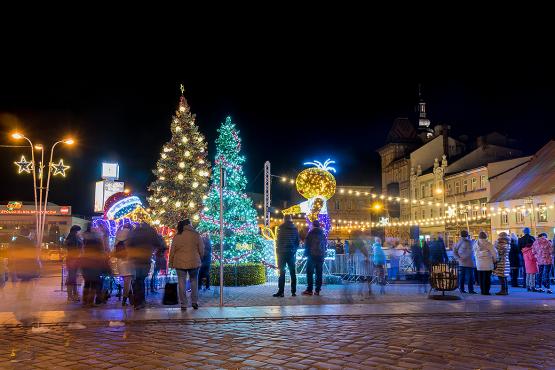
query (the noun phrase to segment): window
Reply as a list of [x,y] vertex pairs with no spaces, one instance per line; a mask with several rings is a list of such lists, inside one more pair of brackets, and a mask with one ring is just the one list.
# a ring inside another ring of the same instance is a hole
[[425,196],[425,185],[421,185],[421,189],[420,198],[424,198]]
[[452,185],[453,184],[449,183],[447,185],[447,195],[450,195],[452,191]]
[[455,194],[461,193],[460,192],[460,181],[456,181],[455,184]]
[[353,200],[348,200],[347,203],[347,208],[348,210],[352,210],[353,208]]
[[515,219],[516,223],[520,224],[524,223],[524,215],[522,211],[518,209],[515,215]]
[[474,176],[471,180],[471,190],[474,191],[477,189],[477,178],[475,177]]
[[466,192],[464,193],[468,192],[468,180],[466,179],[464,180],[463,181],[463,192]]
[[433,215],[433,208],[431,208],[430,211],[430,218],[431,218],[435,217]]
[[508,223],[508,214],[506,213],[502,213],[500,217],[501,217],[501,224],[503,225],[507,225]]
[[487,213],[487,203],[481,203],[481,213],[482,217],[486,217]]
[[481,176],[480,177],[480,187],[481,189],[485,189],[487,186],[487,176],[483,175]]
[[414,216],[414,220],[417,220],[418,218],[418,213],[419,212],[415,211]]
[[537,205],[538,207],[538,222],[547,222],[547,208],[545,203],[542,203]]
[[474,209],[473,209],[472,213],[472,217],[477,218],[478,216],[479,211]]
[[335,210],[340,210],[340,204],[339,200],[335,200],[334,204],[335,208]]
[[425,211],[423,208],[421,212],[422,218],[423,219],[427,218],[425,216]]

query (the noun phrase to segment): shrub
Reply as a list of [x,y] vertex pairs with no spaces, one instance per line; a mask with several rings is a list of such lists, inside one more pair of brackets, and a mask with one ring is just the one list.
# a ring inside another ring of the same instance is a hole
[[[224,264],[224,286],[241,286],[260,285],[266,283],[266,273],[264,265],[260,263],[242,263],[240,264]],[[210,273],[211,286],[219,286],[219,264],[213,264]]]

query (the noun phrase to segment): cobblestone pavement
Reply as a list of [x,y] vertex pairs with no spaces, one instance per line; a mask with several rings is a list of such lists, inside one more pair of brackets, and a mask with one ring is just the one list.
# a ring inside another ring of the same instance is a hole
[[527,314],[483,315],[447,315],[307,318],[303,319],[214,321],[195,322],[152,322],[132,323],[124,327],[93,326],[80,330],[71,330],[62,326],[53,326],[48,333],[38,334],[24,327],[2,328],[0,339],[0,369],[56,368],[81,369],[109,368],[113,369],[198,368],[206,369],[223,368],[237,369],[246,368],[336,369],[341,368],[366,369],[375,368],[394,369],[504,369],[555,368],[555,332],[548,324],[551,320],[546,314],[531,313]]

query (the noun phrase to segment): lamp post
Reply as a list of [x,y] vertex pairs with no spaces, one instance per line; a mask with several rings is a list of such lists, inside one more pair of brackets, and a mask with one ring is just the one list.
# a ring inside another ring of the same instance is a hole
[[23,139],[28,142],[31,150],[31,161],[33,168],[32,167],[33,183],[34,197],[35,209],[35,213],[36,231],[35,229],[36,237],[36,244],[38,249],[40,246],[39,242],[40,222],[39,208],[37,196],[37,187],[35,167],[34,150],[35,148],[33,144],[30,139],[20,133],[16,132],[11,135],[12,139],[19,140]]
[[[67,139],[61,140],[54,143],[51,148],[50,155],[50,159],[48,165],[48,175],[46,185],[46,190],[44,203],[43,208],[44,212],[44,216],[41,221],[42,221],[41,229],[40,242],[42,243],[45,224],[46,218],[46,211],[48,199],[50,180],[51,176],[51,172],[53,165],[53,155],[54,149],[58,143],[63,143],[67,145],[71,145],[74,144],[74,140],[70,138]],[[42,177],[43,171],[41,174],[41,197],[42,195]],[[44,149],[43,152],[44,155]]]
[[[31,155],[32,171],[34,187],[34,192],[36,220],[36,243],[38,249],[42,245],[45,223],[50,181],[51,175],[51,171],[54,166],[53,161],[52,163],[54,149],[58,143],[62,143],[69,145],[74,144],[74,140],[70,138],[59,140],[52,145],[50,153],[50,159],[48,165],[48,172],[46,184],[46,188],[43,187],[44,169],[44,145],[34,145],[27,137],[20,133],[17,132],[11,135],[12,138],[18,140],[23,139],[27,140],[31,148]],[[37,168],[34,155],[34,149],[41,150],[41,161],[38,167],[39,169],[39,186],[37,187],[37,178],[36,170]],[[57,167],[54,175],[60,173],[65,177],[65,170],[70,166],[64,166],[62,160],[60,163],[61,169]],[[43,190],[47,190],[46,191],[43,204]],[[37,189],[38,188],[39,194],[37,197]]]

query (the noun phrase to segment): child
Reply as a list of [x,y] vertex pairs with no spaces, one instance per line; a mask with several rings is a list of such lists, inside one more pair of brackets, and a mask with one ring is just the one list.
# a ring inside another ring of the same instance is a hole
[[538,272],[538,266],[536,258],[534,254],[531,246],[527,246],[522,249],[522,252],[525,264],[526,276],[526,281],[527,291],[537,292],[536,285],[536,275]]

